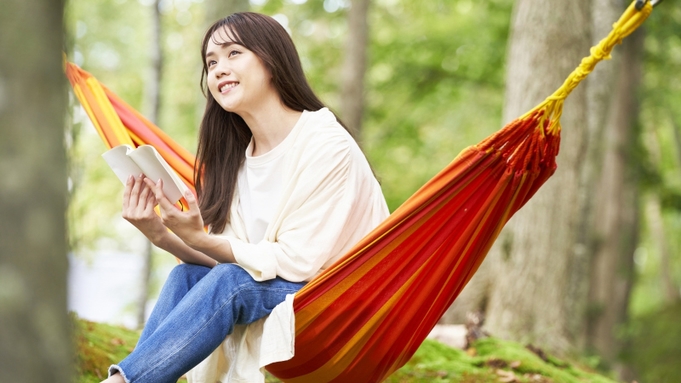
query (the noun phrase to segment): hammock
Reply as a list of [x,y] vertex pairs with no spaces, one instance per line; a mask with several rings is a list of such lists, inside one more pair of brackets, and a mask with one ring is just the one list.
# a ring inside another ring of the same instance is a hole
[[[294,306],[296,321],[295,356],[290,360],[269,365],[267,370],[284,382],[380,382],[407,362],[475,272],[504,225],[555,171],[560,139],[560,118],[565,98],[621,40],[635,30],[651,12],[653,6],[647,1],[639,12],[633,2],[614,26],[613,31],[595,47],[557,91],[536,107],[478,144],[465,149],[443,170],[420,189],[335,265],[309,283],[295,295]],[[71,63],[67,63],[67,75],[78,97],[108,147],[124,143],[153,144],[191,187],[192,181],[193,157],[89,74]]]

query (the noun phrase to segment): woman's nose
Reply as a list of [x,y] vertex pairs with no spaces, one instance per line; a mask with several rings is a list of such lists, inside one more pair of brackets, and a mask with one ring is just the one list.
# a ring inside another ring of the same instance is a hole
[[228,75],[231,73],[231,68],[230,70],[229,65],[223,62],[221,64],[220,62],[216,64],[215,73],[218,78],[223,76]]

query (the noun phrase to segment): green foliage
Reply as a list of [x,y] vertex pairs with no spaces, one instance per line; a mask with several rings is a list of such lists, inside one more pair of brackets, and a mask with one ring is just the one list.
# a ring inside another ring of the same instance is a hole
[[626,339],[628,340],[629,345],[623,359],[637,371],[641,381],[645,382],[668,383],[677,382],[679,374],[679,360],[681,360],[681,327],[678,320],[681,316],[681,304],[677,304],[633,318],[628,328]]
[[[144,113],[148,106],[145,100],[145,93],[149,83],[152,15],[151,0],[106,0],[94,2],[82,0],[71,0],[66,9],[66,31],[69,43],[67,50],[68,59],[83,67],[133,107]],[[69,138],[71,200],[69,210],[70,241],[73,248],[82,254],[84,250],[95,248],[104,237],[115,240],[122,249],[129,248],[131,234],[121,231],[120,209],[123,188],[100,157],[106,149],[85,115],[79,108],[78,101],[72,98],[73,117]],[[158,125],[183,146],[191,150],[196,146],[196,134],[203,103],[199,85],[201,62],[199,47],[203,32],[204,10],[202,4],[194,1],[162,2],[162,47],[164,54],[161,94],[161,108]]]
[[[681,10],[670,3],[662,3],[645,23],[644,64],[640,103],[642,131],[641,137],[647,151],[639,166],[644,169],[642,181],[646,196],[655,194],[662,204],[662,217],[667,244],[659,244],[652,239],[651,228],[646,218],[646,210],[642,209],[642,221],[641,240],[635,255],[637,277],[632,293],[630,306],[631,318],[629,325],[617,330],[627,345],[623,357],[623,361],[635,369],[641,382],[673,382],[678,380],[681,336],[678,324],[681,319],[681,309],[677,303],[671,305],[666,301],[662,273],[668,273],[677,288],[681,287],[681,245],[678,234],[681,230],[681,144],[679,140],[681,113],[677,107],[681,102],[681,79],[678,75],[678,69],[681,65],[681,39],[678,32],[681,28]],[[667,246],[671,258],[666,269],[662,269],[660,246]]]
[[[681,142],[679,138],[681,122],[681,112],[677,106],[681,103],[681,79],[678,75],[678,70],[681,66],[681,39],[678,33],[681,28],[681,10],[670,3],[661,3],[645,23],[643,80],[640,93],[641,129],[641,137],[646,150],[646,156],[641,158],[641,168],[646,168],[641,181],[645,191],[644,197],[653,194],[661,200],[664,228],[668,243],[664,244],[656,243],[651,239],[650,228],[645,215],[645,210],[642,211],[642,223],[641,242],[635,256],[637,275],[636,283],[632,292],[630,311],[635,317],[660,310],[666,305],[662,283],[661,273],[668,272],[677,288],[681,287],[681,245],[678,234],[681,229]],[[668,246],[671,257],[668,270],[660,270],[660,245]],[[681,320],[681,314],[676,320]]]
[[118,363],[133,350],[139,337],[139,332],[130,330],[120,327],[92,322],[74,317],[73,321],[75,328],[74,332],[76,348],[76,365],[79,383],[101,382],[106,376],[108,367],[112,364]]
[[[366,80],[366,113],[360,141],[382,184],[389,206],[393,210],[447,164],[465,147],[478,142],[501,127],[505,51],[512,0],[476,1],[438,1],[418,2],[402,0],[379,0],[372,3],[369,16],[370,33],[369,64]],[[345,35],[344,7],[334,8],[327,5],[334,2],[309,1],[302,3],[270,0],[254,10],[284,18],[300,52],[307,74],[314,89],[333,110],[339,108],[338,90]]]
[[448,163],[465,147],[476,143],[501,127],[501,109],[503,97],[503,75],[506,38],[510,17],[511,1],[483,2],[385,2],[377,2],[372,19],[373,34],[371,68],[368,73],[367,114],[362,140],[380,178],[390,207],[394,209]]

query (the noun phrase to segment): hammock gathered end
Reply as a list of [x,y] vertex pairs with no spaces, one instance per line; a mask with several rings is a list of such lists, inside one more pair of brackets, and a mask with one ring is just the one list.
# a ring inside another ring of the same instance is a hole
[[[537,106],[478,144],[465,149],[444,169],[429,181],[337,263],[305,286],[294,298],[296,321],[295,356],[290,360],[269,365],[267,369],[282,381],[294,383],[313,382],[380,382],[408,361],[475,272],[505,224],[534,194],[555,171],[560,142],[560,119],[565,98],[594,68],[599,61],[608,58],[614,46],[638,27],[652,11],[652,5],[647,1],[639,12],[632,2],[607,37],[594,47],[558,90]],[[76,94],[103,139],[109,147],[123,143],[152,144],[191,187],[194,157],[87,73],[67,62],[66,71]]]
[[653,4],[646,0],[643,6],[638,0],[631,3],[622,15],[618,21],[613,24],[613,28],[611,32],[595,46],[590,49],[590,56],[583,58],[580,64],[567,78],[561,86],[554,93],[541,103],[519,118],[523,119],[539,110],[545,110],[545,118],[555,122],[550,124],[549,131],[553,133],[559,132],[561,128],[560,121],[563,108],[563,102],[582,80],[586,78],[594,69],[597,63],[605,59],[611,59],[610,54],[615,46],[621,43],[621,41],[635,31],[648,17],[651,13],[653,8]]

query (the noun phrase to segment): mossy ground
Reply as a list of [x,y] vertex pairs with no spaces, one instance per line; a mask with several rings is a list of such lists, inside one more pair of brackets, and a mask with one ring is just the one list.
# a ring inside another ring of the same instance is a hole
[[576,383],[580,382],[601,383],[616,383],[616,381],[600,374],[544,354],[541,350],[534,350],[516,343],[492,338],[485,338],[477,341],[471,349],[465,351],[448,347],[437,342],[426,340],[408,363],[385,381],[391,383],[414,382],[435,382],[492,383],[504,382],[513,383]]
[[[582,382],[597,383],[616,383],[616,381],[599,374],[543,354],[538,350],[533,351],[519,344],[486,337],[476,342],[473,348],[466,351],[451,348],[434,341],[426,340],[408,363],[385,381],[389,383],[439,383],[446,382],[469,383],[578,383]],[[79,379],[78,383],[100,382],[105,376],[107,367],[123,358],[134,348],[140,332],[75,318],[75,333],[77,348],[76,359]],[[279,382],[276,378],[268,375],[267,382]]]
[[105,378],[107,369],[110,365],[119,361],[132,351],[139,336],[139,332],[120,327],[97,323],[75,318],[74,323],[74,332],[76,348],[76,366],[78,378],[77,383],[88,383],[99,382]]

